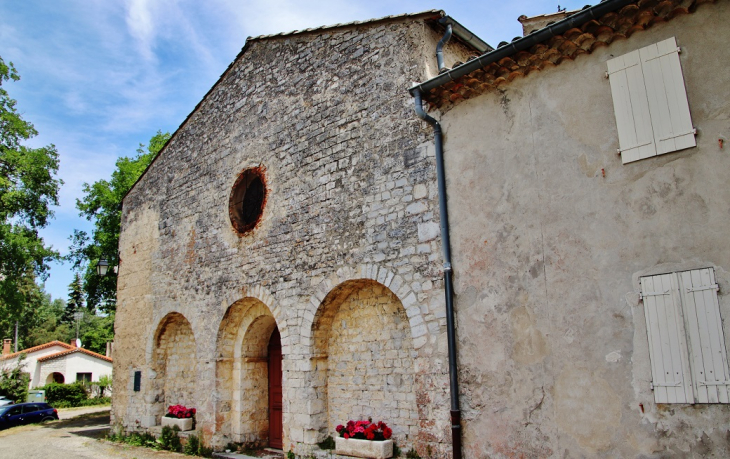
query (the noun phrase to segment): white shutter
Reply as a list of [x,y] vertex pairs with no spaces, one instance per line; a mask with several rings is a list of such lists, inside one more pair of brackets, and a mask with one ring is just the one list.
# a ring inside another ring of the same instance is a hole
[[692,389],[684,327],[681,311],[677,277],[675,273],[641,278],[641,284],[647,328],[654,393],[656,403],[694,403]]
[[698,403],[729,403],[728,386],[730,379],[723,329],[719,309],[716,280],[712,269],[699,269],[680,273],[680,285],[688,335],[694,387]]
[[663,41],[607,61],[609,77],[614,105],[621,154],[623,164],[652,156],[696,146],[695,133],[691,120],[688,102],[675,37]]
[[639,52],[635,51],[607,61],[609,79],[611,87],[622,160],[624,164],[630,162],[656,155],[652,125]]
[[696,146],[693,126],[691,121],[689,107],[679,57],[679,51],[674,37],[639,50],[646,86],[651,116],[657,155]]

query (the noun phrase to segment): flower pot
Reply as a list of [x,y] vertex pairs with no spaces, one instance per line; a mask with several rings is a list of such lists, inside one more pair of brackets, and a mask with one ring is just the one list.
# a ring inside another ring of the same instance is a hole
[[161,420],[161,424],[164,428],[164,426],[171,426],[169,427],[177,426],[182,431],[187,431],[192,430],[193,426],[193,418],[174,418],[162,416]]
[[335,451],[336,454],[372,459],[387,459],[393,456],[393,440],[376,441],[353,439],[347,439],[340,437],[336,437],[335,442],[336,446]]

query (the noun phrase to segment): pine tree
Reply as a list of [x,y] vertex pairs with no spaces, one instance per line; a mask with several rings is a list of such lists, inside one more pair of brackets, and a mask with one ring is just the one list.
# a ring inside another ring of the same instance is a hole
[[62,318],[62,322],[70,324],[74,324],[75,320],[74,315],[77,312],[82,312],[84,307],[84,295],[81,277],[79,273],[76,273],[74,279],[69,286],[69,295],[65,310]]

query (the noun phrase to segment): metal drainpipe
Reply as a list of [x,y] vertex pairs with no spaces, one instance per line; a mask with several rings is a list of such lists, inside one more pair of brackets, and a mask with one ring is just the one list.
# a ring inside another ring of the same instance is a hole
[[444,262],[443,267],[443,274],[445,290],[449,367],[450,383],[452,436],[453,454],[453,459],[461,459],[462,455],[461,442],[461,414],[459,406],[459,399],[457,365],[456,336],[454,317],[453,298],[452,270],[446,192],[446,188],[443,157],[443,149],[442,132],[440,124],[423,110],[420,90],[416,89],[413,94],[415,98],[415,110],[419,117],[427,122],[433,127],[435,148],[439,202],[442,249]]
[[452,31],[453,29],[451,24],[446,25],[446,32],[438,43],[436,49],[436,56],[438,65],[438,69],[439,73],[446,69],[443,56],[443,48],[450,39],[452,35]]

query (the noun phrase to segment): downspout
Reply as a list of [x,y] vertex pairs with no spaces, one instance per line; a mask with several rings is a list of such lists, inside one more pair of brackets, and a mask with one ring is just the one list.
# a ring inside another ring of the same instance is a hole
[[448,24],[446,27],[446,32],[438,43],[436,49],[436,56],[438,65],[438,69],[439,73],[440,73],[446,69],[443,56],[443,48],[450,39],[452,35],[452,25]]
[[423,110],[420,89],[416,89],[413,93],[415,100],[415,109],[418,116],[433,127],[435,148],[438,189],[443,260],[443,274],[445,290],[449,368],[450,385],[452,442],[454,459],[461,459],[462,455],[461,442],[461,414],[459,406],[459,399],[457,366],[456,335],[454,318],[453,297],[452,269],[446,193],[446,188],[443,155],[443,149],[442,130],[440,124]]

